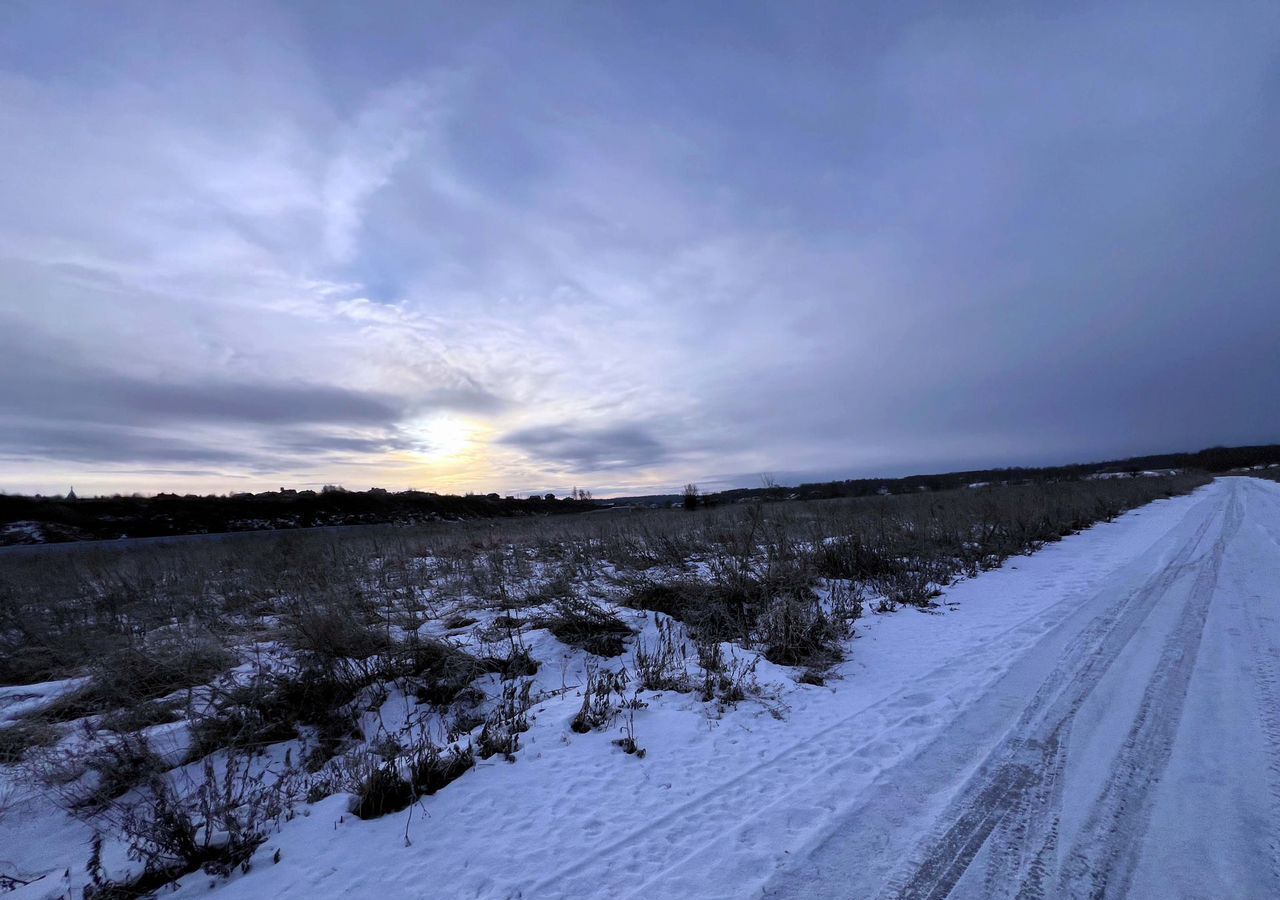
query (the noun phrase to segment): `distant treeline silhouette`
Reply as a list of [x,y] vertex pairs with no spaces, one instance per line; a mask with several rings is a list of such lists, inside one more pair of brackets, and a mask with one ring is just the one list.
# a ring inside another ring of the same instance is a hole
[[781,486],[766,477],[764,486],[700,494],[692,484],[683,495],[677,494],[609,501],[545,497],[515,498],[491,494],[458,496],[419,491],[389,492],[378,488],[358,493],[327,484],[321,491],[293,490],[213,496],[161,494],[152,497],[120,496],[77,499],[0,494],[0,545],[185,535],[349,525],[418,524],[440,521],[574,514],[610,505],[656,501],[651,505],[689,504],[691,488],[695,506],[713,506],[749,501],[833,499],[946,490],[987,483],[995,484],[1039,482],[1181,470],[1217,473],[1280,464],[1280,444],[1242,447],[1215,447],[1192,453],[1173,453],[1053,467],[999,468],[892,478],[870,478]]
[[0,544],[36,543],[183,535],[384,523],[421,524],[437,521],[497,518],[581,512],[595,507],[586,501],[503,498],[496,494],[459,496],[417,491],[391,492],[376,489],[362,492],[331,489],[319,491],[286,491],[220,496],[161,494],[152,497],[122,496],[74,499],[0,495]]
[[1214,447],[1194,452],[1172,453],[1051,467],[1019,467],[986,469],[937,474],[916,475],[898,478],[868,478],[804,484],[788,488],[769,485],[762,487],[724,491],[712,496],[721,502],[733,502],[740,499],[771,498],[817,499],[935,491],[984,483],[1020,483],[1074,479],[1103,475],[1121,475],[1176,469],[1220,474],[1233,470],[1280,464],[1280,444],[1236,447]]

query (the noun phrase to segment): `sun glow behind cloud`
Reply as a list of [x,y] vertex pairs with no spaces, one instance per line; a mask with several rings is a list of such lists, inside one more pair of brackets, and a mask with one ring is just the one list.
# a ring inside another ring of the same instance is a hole
[[475,426],[458,417],[450,415],[435,415],[424,419],[407,422],[402,427],[411,440],[413,454],[428,462],[435,463],[461,459],[474,451],[473,438],[476,432]]

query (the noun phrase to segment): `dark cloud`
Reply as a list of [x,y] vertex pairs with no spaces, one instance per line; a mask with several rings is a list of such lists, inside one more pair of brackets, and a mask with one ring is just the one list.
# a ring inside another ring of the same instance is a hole
[[39,351],[11,340],[0,341],[0,379],[8,387],[0,396],[0,416],[39,418],[52,414],[63,420],[109,423],[127,426],[189,422],[291,425],[300,424],[390,425],[400,414],[400,406],[392,398],[323,385],[259,383],[213,378],[196,382],[138,378],[80,362],[67,355]]
[[[27,342],[17,341],[17,330],[6,330],[0,338],[0,412],[0,457],[21,462],[68,461],[141,466],[163,463],[200,464],[270,472],[337,458],[367,457],[413,446],[396,425],[410,411],[496,407],[498,399],[471,383],[417,395],[412,401],[325,385],[262,383],[222,379],[178,382],[143,379],[80,362],[67,344],[30,335]],[[203,440],[183,434],[184,430],[202,434]]]
[[664,445],[647,431],[639,426],[620,426],[608,428],[587,429],[560,425],[527,428],[504,435],[498,442],[521,450],[541,464],[561,469],[586,472],[655,466],[669,459],[670,455]]
[[171,430],[86,422],[77,424],[19,421],[0,416],[0,459],[19,464],[50,461],[127,468],[134,472],[196,477],[203,475],[233,476],[237,473],[264,474],[320,468],[337,461],[349,465],[391,450],[403,450],[410,445],[392,430],[379,437],[355,437],[318,428],[266,429],[246,435],[239,442],[216,436],[182,437]]
[[271,446],[282,453],[309,456],[317,454],[331,454],[374,455],[394,450],[409,449],[413,445],[393,431],[370,437],[328,433],[321,430],[303,430],[284,433],[272,432],[270,439]]
[[216,466],[245,466],[255,463],[255,455],[246,451],[216,446],[141,429],[92,423],[70,424],[17,422],[0,418],[0,457],[21,463],[55,460],[105,464],[119,464],[167,462]]

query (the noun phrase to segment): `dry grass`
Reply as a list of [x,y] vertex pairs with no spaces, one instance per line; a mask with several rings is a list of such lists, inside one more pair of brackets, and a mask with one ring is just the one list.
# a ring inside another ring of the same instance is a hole
[[[0,683],[19,684],[88,673],[89,685],[25,721],[0,730],[0,760],[14,760],[57,735],[54,723],[96,716],[104,729],[128,734],[177,716],[193,690],[206,693],[205,711],[194,718],[198,753],[222,747],[256,748],[305,733],[330,757],[354,732],[350,704],[371,685],[395,681],[428,705],[451,712],[460,726],[479,721],[472,683],[494,672],[506,680],[530,676],[538,666],[519,638],[524,627],[546,627],[562,641],[600,657],[619,657],[634,640],[631,628],[599,597],[608,594],[623,606],[659,612],[682,622],[697,648],[710,648],[724,641],[758,650],[773,662],[818,672],[840,658],[864,598],[879,610],[928,605],[944,586],[1144,503],[1192,489],[1208,478],[1187,476],[1020,484],[849,500],[750,504],[697,511],[618,512],[582,517],[275,535],[105,547],[87,545],[0,556]],[[292,667],[226,685],[220,677],[254,647],[274,640],[292,656]],[[514,752],[520,719],[508,697],[508,715],[487,718],[481,755]],[[669,672],[661,647],[636,647],[654,682],[687,683]],[[478,623],[483,650],[464,650],[428,632],[464,634]],[[712,668],[700,665],[712,695],[720,690]]]
[[[100,897],[128,896],[204,865],[221,874],[244,862],[291,797],[286,783],[296,775],[314,799],[341,788],[354,792],[356,815],[370,818],[396,811],[447,786],[483,758],[515,759],[528,726],[538,662],[524,642],[528,629],[541,628],[595,658],[572,729],[583,732],[619,726],[621,750],[640,757],[634,724],[641,691],[689,691],[708,703],[731,704],[760,692],[754,676],[758,654],[817,684],[850,646],[847,639],[863,608],[927,607],[946,585],[1157,498],[1191,490],[1208,479],[1192,476],[1024,484],[850,500],[766,503],[685,511],[623,512],[582,517],[241,537],[170,544],[59,547],[36,553],[0,554],[0,684],[24,684],[87,674],[87,686],[0,730],[0,764],[24,763],[85,816],[113,816],[146,867],[135,882],[118,884],[100,875]],[[148,742],[147,729],[179,717],[191,721],[190,768],[204,767],[204,790],[221,789],[236,837],[227,853],[202,830],[208,814],[165,780],[171,775]],[[420,733],[362,733],[393,689],[446,741],[440,747]],[[268,747],[293,741],[280,788],[249,774]],[[617,607],[651,611],[659,625],[638,638]],[[57,739],[73,730],[86,740],[73,751]]]
[[[456,598],[509,610],[554,604],[548,616],[566,636],[601,634],[598,651],[614,652],[627,636],[598,605],[584,606],[582,587],[599,578],[604,563],[629,577],[633,589],[628,604],[667,613],[701,630],[750,643],[760,615],[779,598],[804,605],[820,578],[855,582],[894,604],[925,605],[940,587],[1151,500],[1189,490],[1208,479],[1188,476],[1023,484],[862,499],[743,505],[698,511],[619,512],[582,518],[468,523],[451,527],[369,528],[345,534],[304,532],[125,547],[84,545],[0,556],[0,684],[23,684],[92,670],[106,701],[133,702],[196,683],[225,660],[211,644],[230,644],[271,632],[298,650],[327,657],[367,659],[393,647],[396,630],[415,629]],[[462,629],[475,617],[453,610],[451,626]],[[163,657],[151,672],[145,657]],[[112,678],[111,672],[127,670],[131,678]]]

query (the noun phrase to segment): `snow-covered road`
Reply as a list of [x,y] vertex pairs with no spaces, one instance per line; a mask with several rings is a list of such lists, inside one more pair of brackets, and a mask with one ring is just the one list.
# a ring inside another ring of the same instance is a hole
[[764,886],[764,895],[777,898],[1106,897],[1280,897],[1280,484],[1229,477],[1197,493],[1180,518],[1153,544],[1110,570],[1072,610],[1050,607],[1020,627],[1042,621],[1050,627],[1018,650],[1017,659],[922,744],[856,791],[856,799]]

